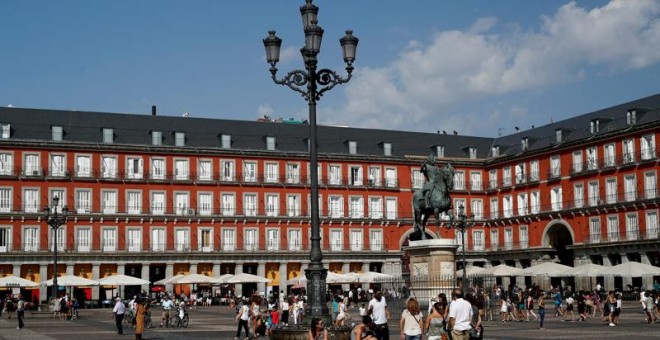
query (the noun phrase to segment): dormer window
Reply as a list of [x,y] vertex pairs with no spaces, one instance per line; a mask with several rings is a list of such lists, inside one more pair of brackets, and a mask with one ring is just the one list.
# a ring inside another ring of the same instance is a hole
[[599,132],[599,119],[594,119],[593,121],[592,119],[590,126],[590,130],[591,134],[594,134]]
[[0,128],[1,138],[4,139],[9,139],[10,137],[11,127],[9,123],[2,123],[0,124]]
[[475,147],[470,147],[468,148],[469,154],[469,158],[472,159],[476,159],[477,157],[477,148]]
[[62,141],[63,139],[63,127],[61,126],[52,126],[51,128],[52,136],[52,140],[55,141]]
[[383,155],[386,156],[392,156],[392,144],[388,142],[383,142],[382,145],[383,151]]
[[275,137],[267,136],[266,139],[266,146],[267,150],[272,151],[276,150],[276,139]]
[[349,154],[353,155],[357,154],[357,142],[355,141],[348,141],[348,150]]
[[439,158],[444,158],[445,156],[445,147],[442,145],[437,145],[436,147],[435,145],[436,157]]
[[522,151],[527,151],[529,148],[529,139],[526,137],[525,137],[521,139],[521,147]]
[[229,149],[231,148],[232,140],[231,135],[227,134],[222,134],[221,137],[221,147],[224,149]]
[[491,149],[492,158],[493,157],[499,157],[500,153],[500,146],[493,146]]
[[174,133],[175,137],[175,146],[180,147],[186,146],[185,145],[185,133],[183,132],[176,132]]
[[627,125],[630,126],[635,125],[636,123],[636,110],[632,109],[634,110],[629,110],[627,113]]
[[157,146],[163,145],[162,144],[162,131],[151,131],[152,143],[152,145]]
[[114,130],[111,128],[103,128],[102,131],[103,137],[102,135],[103,141],[103,143],[113,143],[114,141]]
[[561,143],[563,139],[563,133],[561,129],[556,129],[555,131],[556,143]]

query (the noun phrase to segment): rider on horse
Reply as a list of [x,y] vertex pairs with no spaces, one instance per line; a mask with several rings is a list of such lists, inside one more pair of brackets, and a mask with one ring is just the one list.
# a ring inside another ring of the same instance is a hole
[[428,207],[430,206],[430,198],[432,193],[434,189],[439,176],[440,168],[435,165],[436,161],[435,156],[431,153],[422,165],[420,171],[425,177],[427,181],[423,184],[422,189],[423,196],[425,200],[425,206]]

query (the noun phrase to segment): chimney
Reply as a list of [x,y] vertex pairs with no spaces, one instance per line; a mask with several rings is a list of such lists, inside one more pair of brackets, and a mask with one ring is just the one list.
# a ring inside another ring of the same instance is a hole
[[151,112],[152,116],[156,116],[156,105],[152,105],[151,110]]

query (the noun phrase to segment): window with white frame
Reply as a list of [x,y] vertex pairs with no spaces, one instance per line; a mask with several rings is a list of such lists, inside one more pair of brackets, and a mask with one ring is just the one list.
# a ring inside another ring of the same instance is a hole
[[445,147],[442,145],[437,145],[435,146],[436,152],[436,157],[440,158],[444,158],[445,156]]
[[12,211],[12,188],[10,187],[2,187],[4,188],[0,188],[0,213],[8,213]]
[[606,203],[609,204],[616,203],[617,199],[617,182],[616,178],[608,178],[606,181]]
[[24,159],[24,175],[29,176],[40,176],[41,174],[40,159],[39,154],[25,154]]
[[490,246],[492,250],[498,250],[499,246],[499,233],[497,229],[491,229],[490,232]]
[[103,227],[102,230],[102,237],[101,241],[102,245],[102,251],[107,252],[112,252],[117,251],[117,227]]
[[558,211],[562,209],[563,205],[562,188],[560,187],[555,187],[553,188],[552,188],[550,193],[551,203],[551,207],[553,211]]
[[174,194],[174,198],[175,214],[180,216],[184,216],[189,215],[190,202],[189,197],[189,193],[185,192],[175,192]]
[[162,135],[162,131],[151,131],[152,143],[152,145],[157,146],[163,145],[162,144],[163,139]]
[[622,152],[623,150],[622,158],[623,164],[627,164],[631,163],[635,161],[634,143],[634,139],[627,139],[622,141]]
[[607,222],[608,238],[609,241],[618,241],[619,239],[619,229],[618,216],[614,215],[610,215],[612,216],[608,216]]
[[87,155],[77,155],[76,158],[76,176],[80,178],[84,178],[91,177],[92,172],[91,169],[91,156]]
[[411,173],[412,179],[412,187],[413,189],[417,189],[422,188],[423,185],[425,180],[423,175],[419,169],[413,169]]
[[164,228],[155,228],[151,229],[151,250],[154,251],[165,251],[166,243],[166,229]]
[[624,197],[627,202],[629,202],[633,201],[637,199],[637,184],[636,177],[633,173],[632,175],[628,175],[624,177]]
[[152,157],[150,160],[150,177],[151,179],[162,180],[166,178],[166,163],[164,158],[158,158]]
[[257,180],[257,163],[253,161],[244,161],[243,164],[243,182],[256,182]]
[[647,199],[653,199],[657,197],[657,180],[656,173],[655,171],[652,171],[644,173],[644,197]]
[[299,229],[289,229],[288,232],[288,250],[293,251],[300,251],[302,248],[302,231]]
[[258,230],[256,229],[244,229],[244,247],[246,251],[254,251],[258,250]]
[[383,234],[382,230],[378,229],[372,229],[369,231],[369,235],[370,239],[369,240],[370,250],[375,251],[382,251],[383,249]]
[[114,129],[110,128],[103,128],[102,131],[102,137],[103,143],[113,143],[114,141]]
[[469,158],[472,159],[476,159],[477,157],[477,148],[475,147],[470,147],[468,148],[469,154]]
[[589,147],[591,148],[587,148],[586,152],[587,158],[587,170],[594,170],[598,169],[598,157],[597,148],[595,147]]
[[392,144],[388,142],[384,142],[383,145],[383,155],[386,156],[392,156]]
[[368,185],[371,186],[381,186],[381,168],[376,166],[372,166],[368,168]]
[[538,191],[532,191],[530,194],[530,209],[532,214],[536,214],[540,212],[540,192]]
[[221,148],[226,149],[227,149],[231,148],[232,140],[231,135],[227,134],[222,134],[221,137]]
[[454,190],[465,190],[465,173],[462,171],[456,171],[454,176],[453,178]]
[[470,212],[475,220],[482,220],[483,218],[483,201],[480,199],[471,199],[471,208]]
[[126,194],[126,198],[127,210],[128,214],[132,214],[134,215],[141,214],[142,197],[142,193],[139,191],[127,191]]
[[573,192],[574,200],[574,204],[575,208],[582,208],[584,205],[584,187],[583,183],[575,183],[574,186]]
[[472,235],[473,245],[472,249],[475,250],[479,251],[484,250],[485,240],[485,238],[483,230],[473,230]]
[[101,173],[102,171],[101,177],[107,179],[113,179],[117,177],[117,156],[111,155],[101,155]]
[[185,133],[183,132],[175,132],[175,146],[180,147],[186,146],[185,145],[185,140],[186,142]]
[[527,137],[525,137],[521,139],[521,150],[523,151],[527,151],[529,148],[529,138]]
[[266,215],[269,216],[278,216],[279,214],[279,196],[276,194],[267,194],[265,195],[266,201],[265,199],[266,209]]
[[188,180],[189,178],[189,160],[187,159],[175,159],[174,162],[174,179],[177,180]]
[[499,157],[500,153],[500,146],[496,145],[491,148],[491,156],[494,157]]
[[331,229],[330,232],[330,250],[333,251],[339,251],[343,250],[343,234],[342,230],[338,229]]
[[513,231],[511,228],[508,228],[504,229],[504,243],[505,249],[512,249],[513,247]]
[[453,206],[454,207],[453,211],[455,216],[458,216],[458,214],[461,206],[462,207],[466,210],[467,210],[467,207],[465,199],[461,199],[463,198],[459,199],[454,199],[454,203]]
[[199,192],[198,195],[198,200],[197,204],[198,214],[201,216],[208,216],[212,215],[213,211],[213,192]]
[[364,244],[363,235],[363,231],[360,229],[351,229],[350,232],[349,237],[350,247],[351,251],[362,251],[363,249],[363,242]]
[[341,166],[339,165],[329,165],[329,183],[327,184],[334,185],[340,185],[342,184],[341,173]]
[[615,148],[614,144],[608,144],[604,146],[604,165],[607,167],[611,167],[616,165],[615,160],[616,162],[615,155]]
[[362,186],[363,184],[363,171],[362,166],[350,166],[349,169],[349,185],[354,186]]
[[[55,241],[59,250],[65,250],[66,248],[66,226],[61,226],[63,227],[58,228],[56,232],[56,241]],[[50,251],[54,251],[54,246],[52,241],[51,241],[53,237],[53,231],[51,228],[48,233],[48,242]]]
[[301,216],[301,212],[300,195],[292,194],[288,194],[287,197],[287,216],[292,217],[297,217]]
[[102,190],[101,193],[102,204],[102,208],[103,214],[113,214],[117,213],[117,192],[114,190]]
[[397,185],[397,173],[396,168],[385,168],[385,183],[386,187],[390,188],[398,186]]
[[23,188],[23,208],[24,212],[29,213],[37,213],[40,209],[39,189],[35,188]]
[[349,154],[353,155],[357,154],[357,142],[355,141],[348,141],[348,150]]
[[627,117],[626,115],[627,121],[627,125],[632,125],[636,124],[636,110],[630,110],[628,111],[627,112]]
[[81,214],[87,214],[91,212],[92,198],[92,189],[76,189],[76,194],[75,209],[76,213]]
[[66,154],[50,154],[50,176],[55,177],[61,177],[65,176],[66,172]]
[[518,216],[524,216],[528,214],[529,213],[528,198],[528,194],[526,193],[519,193],[517,197]]
[[59,203],[55,210],[59,213],[63,213],[62,212],[63,207],[68,206],[66,190],[65,189],[57,188],[50,188],[49,190],[49,194],[50,200],[48,201],[52,201],[53,198],[58,197],[59,199]]
[[512,196],[504,196],[503,199],[503,215],[506,219],[513,216],[513,200]]
[[498,199],[496,198],[491,198],[489,207],[490,209],[490,218],[493,219],[498,219],[499,217],[499,212]]
[[91,228],[87,227],[77,227],[76,230],[76,251],[81,252],[89,252],[91,249],[92,239],[91,241],[92,232]]
[[253,193],[246,193],[248,194],[244,194],[243,201],[244,199],[243,205],[244,215],[247,216],[256,216],[257,214],[257,194]]
[[300,183],[300,164],[296,163],[288,163],[286,166],[286,179],[287,183],[291,184],[295,184]]
[[648,160],[656,158],[655,135],[653,134],[649,134],[641,137],[640,140],[640,154],[642,160]]
[[205,252],[209,252],[213,251],[213,229],[209,227],[203,227],[198,229],[198,233],[197,237],[198,247],[199,251]]
[[11,242],[13,237],[11,227],[7,227],[3,226],[4,227],[0,227],[0,253],[6,253],[11,251],[12,250],[12,246]]
[[502,169],[503,185],[506,186],[511,186],[512,182],[511,181],[511,167],[509,166],[507,166]]
[[266,139],[266,149],[270,151],[272,151],[276,150],[276,138],[271,136],[267,136]]
[[562,137],[563,133],[562,129],[556,129],[555,132],[555,141],[556,143],[560,143],[564,140],[563,139]]
[[364,216],[364,200],[362,196],[353,196],[349,197],[349,217],[352,218],[363,218]]
[[659,237],[659,233],[658,232],[659,228],[658,223],[658,213],[656,209],[651,211],[645,211],[646,235],[647,239],[655,239]]
[[579,173],[582,171],[583,159],[582,150],[575,150],[572,155],[573,155],[572,162],[572,173]]
[[279,182],[279,165],[280,164],[276,163],[269,162],[264,164],[265,170],[264,168],[265,174],[265,182],[270,183],[275,183]]
[[235,215],[235,194],[233,193],[222,193],[221,195],[222,213],[223,216],[231,216]]
[[142,179],[143,175],[143,161],[142,157],[126,157],[126,174],[125,178],[130,179]]
[[397,201],[396,197],[386,197],[385,200],[385,218],[390,220],[398,218],[397,217]]
[[210,181],[214,178],[212,177],[213,171],[212,164],[212,160],[199,160],[198,163],[197,176],[198,180],[203,181]]
[[333,218],[339,218],[344,217],[344,213],[343,210],[344,206],[343,201],[343,197],[341,196],[337,196],[333,195],[328,197],[328,209],[329,213],[328,217]]
[[[317,183],[319,184],[323,183],[322,172],[322,166],[321,164],[317,164]],[[307,183],[311,183],[311,179],[312,175],[309,164],[306,165],[307,175]]]
[[529,241],[528,234],[528,227],[526,226],[520,226],[519,231],[519,237],[520,249],[527,249],[528,245],[528,239]]
[[126,234],[127,250],[130,252],[138,252],[142,251],[142,230],[139,228],[127,228]]
[[226,229],[222,229],[222,250],[227,251],[235,251],[236,249],[236,234],[235,229],[231,228],[224,228]]
[[592,243],[599,243],[601,239],[601,227],[600,218],[598,217],[592,217],[589,219],[590,241]]
[[498,182],[497,170],[496,169],[493,169],[489,170],[489,189],[493,189],[497,188],[498,184],[497,182]]
[[159,192],[151,192],[150,206],[151,212],[154,215],[163,215],[166,213],[165,204],[166,201],[165,196],[165,192],[163,192],[157,191]]
[[51,136],[53,141],[62,141],[63,139],[64,131],[62,126],[51,126]]
[[553,178],[555,177],[559,177],[561,174],[561,164],[560,157],[558,156],[554,156],[550,158],[550,174]]
[[539,164],[538,160],[534,160],[530,161],[530,181],[537,181],[540,179],[539,170]]
[[186,228],[175,228],[175,250],[179,252],[187,252],[191,250],[190,243],[190,229]]
[[0,138],[5,139],[9,139],[11,135],[11,125],[8,123],[0,123]]
[[268,229],[266,230],[266,234],[267,250],[272,251],[274,251],[279,250],[280,246],[279,230],[274,228],[272,229]]
[[470,175],[470,187],[472,191],[479,191],[483,190],[482,183],[482,173],[480,172],[471,172]]
[[383,218],[383,202],[382,197],[369,197],[369,217],[373,219],[379,219]]
[[627,240],[637,240],[639,237],[639,226],[637,213],[636,212],[634,213],[630,213],[626,214],[626,236]]
[[464,233],[466,232],[462,232],[458,229],[454,229],[454,238],[455,243],[458,247],[457,249],[458,251],[462,251],[463,249],[463,242],[468,243],[466,238],[464,241],[463,237],[467,238],[469,236]]
[[[322,216],[323,216],[323,196],[321,195],[319,195],[318,200],[318,205],[319,215]],[[311,196],[309,193],[307,196],[307,209],[306,216],[310,216],[311,214]]]
[[599,205],[599,183],[596,181],[592,181],[588,183],[588,205],[590,206],[594,206]]
[[221,167],[222,175],[221,180],[224,181],[235,181],[235,162],[232,160],[222,160],[221,163]]
[[599,120],[597,119],[593,119],[590,123],[590,130],[591,134],[594,134],[599,132]]
[[525,163],[520,163],[515,166],[515,183],[518,184],[526,183],[527,181],[527,176]]
[[27,252],[34,252],[39,250],[39,228],[30,226],[31,227],[23,227],[23,250]]
[[0,154],[0,174],[1,176],[12,175],[14,174],[13,163],[13,153],[3,152],[1,153]]

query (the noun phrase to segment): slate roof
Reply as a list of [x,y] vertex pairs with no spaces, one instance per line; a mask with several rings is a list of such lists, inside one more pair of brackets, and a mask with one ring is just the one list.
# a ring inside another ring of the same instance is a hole
[[[232,139],[232,149],[266,151],[266,136],[275,137],[277,152],[306,152],[309,126],[305,124],[297,124],[170,116],[155,116],[148,114],[129,114],[2,107],[0,111],[0,123],[10,123],[12,132],[11,140],[51,141],[51,126],[60,126],[64,127],[64,142],[102,143],[102,128],[113,128],[115,137],[113,144],[136,145],[148,145],[151,149],[151,131],[161,131],[163,135],[163,148],[172,147],[174,143],[174,132],[184,132],[186,136],[186,148],[219,149],[221,145],[221,134],[230,134]],[[383,142],[392,143],[392,157],[417,156],[426,156],[434,151],[434,145],[445,146],[445,157],[458,158],[468,158],[468,146],[477,148],[477,158],[490,158],[491,146],[500,146],[500,155],[514,155],[522,152],[521,145],[522,138],[529,138],[529,151],[556,146],[555,131],[561,128],[564,143],[591,138],[590,125],[592,120],[599,119],[600,131],[597,135],[629,128],[626,119],[627,110],[637,109],[637,125],[660,123],[660,94],[651,96],[542,126],[497,138],[373,129],[325,126],[318,126],[318,154],[348,154],[348,141],[356,141],[358,146],[358,155],[383,157]]]

